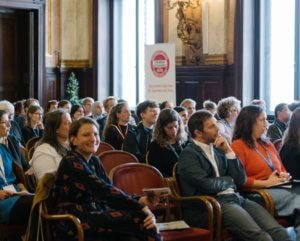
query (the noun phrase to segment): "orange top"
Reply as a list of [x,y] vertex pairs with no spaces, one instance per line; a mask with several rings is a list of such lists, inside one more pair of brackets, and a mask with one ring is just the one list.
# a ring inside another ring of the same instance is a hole
[[[272,174],[272,170],[261,156],[257,153],[255,149],[249,148],[243,140],[239,139],[240,140],[235,140],[232,144],[232,148],[235,153],[241,161],[245,169],[247,177],[247,181],[244,187],[251,187],[255,179],[256,180],[266,180]],[[258,150],[267,160],[268,158],[267,154],[265,150],[269,152],[273,164],[275,169],[279,172],[286,172],[286,170],[282,163],[280,157],[273,144],[264,144],[264,149],[260,143],[258,146]]]

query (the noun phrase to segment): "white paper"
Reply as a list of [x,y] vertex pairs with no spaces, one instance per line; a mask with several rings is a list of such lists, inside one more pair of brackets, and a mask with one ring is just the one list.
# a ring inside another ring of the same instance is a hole
[[188,225],[182,220],[178,221],[163,223],[157,223],[157,228],[158,226],[159,231],[172,230],[181,229],[185,229],[190,228],[189,225]]

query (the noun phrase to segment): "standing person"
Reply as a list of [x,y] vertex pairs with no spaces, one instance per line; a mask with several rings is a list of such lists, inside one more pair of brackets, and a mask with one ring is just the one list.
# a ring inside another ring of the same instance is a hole
[[69,148],[69,144],[68,137],[69,127],[72,121],[69,114],[63,109],[59,109],[52,112],[47,113],[46,117],[45,126],[45,131],[40,141],[38,142],[32,158],[30,162],[37,180],[40,180],[44,174],[51,172],[56,172],[60,163],[61,159],[66,155]]
[[274,187],[274,185],[279,185],[291,179],[282,163],[278,153],[274,146],[264,135],[268,125],[265,111],[259,106],[251,106],[247,106],[242,109],[237,119],[233,139],[232,147],[236,154],[244,165],[247,176],[247,180],[244,186],[248,188],[264,188],[271,195],[274,202],[276,212],[280,216],[289,216],[294,218],[294,226],[297,233],[297,240],[300,240],[300,196],[297,192],[297,187],[290,188]]
[[188,119],[194,112],[195,114],[196,108],[196,103],[197,105],[196,101],[195,101],[192,99],[185,99],[181,102],[180,106],[185,107],[187,109],[188,113]]
[[[205,110],[201,110],[192,115],[189,120],[188,126],[193,140],[183,151],[180,156],[178,164],[178,173],[181,185],[182,192],[184,196],[188,196],[211,195],[217,199],[221,206],[222,210],[222,226],[227,229],[240,239],[246,241],[275,241],[291,240],[288,235],[285,229],[277,223],[275,219],[260,205],[241,196],[236,191],[237,185],[243,185],[247,180],[243,166],[240,161],[235,155],[225,138],[218,133],[219,129],[216,120],[211,113]],[[192,203],[188,206],[185,206],[184,212],[185,220],[192,226],[198,226],[206,220],[200,207]]]
[[291,113],[286,103],[279,103],[275,108],[274,114],[275,118],[275,120],[273,124],[269,126],[267,133],[267,135],[271,140],[273,142],[276,140],[281,139],[283,138],[285,131],[286,130],[291,117]]
[[231,144],[232,142],[232,137],[234,129],[235,122],[240,110],[240,101],[234,97],[229,97],[221,99],[218,103],[217,110],[220,120],[218,120],[218,125],[220,132],[220,134],[226,138],[228,143]]
[[82,99],[82,104],[84,111],[84,116],[91,117],[92,117],[92,106],[94,102],[94,99],[90,97],[84,97],[86,98]]
[[29,140],[34,137],[42,137],[43,133],[44,127],[42,120],[43,112],[42,107],[34,105],[33,105],[29,107],[27,114],[27,121],[25,125],[22,129],[22,134],[24,138],[24,142],[27,143],[28,141]]
[[[85,240],[126,240],[133,237],[137,238],[142,241],[160,241],[161,239],[156,230],[155,220],[154,216],[151,212],[143,203],[147,202],[147,198],[140,198],[139,202],[128,196],[120,190],[113,186],[106,174],[98,158],[92,155],[97,151],[100,141],[98,133],[99,128],[96,122],[92,118],[83,117],[77,121],[73,122],[70,128],[69,136],[72,152],[63,158],[58,169],[55,185],[55,189],[53,193],[55,202],[54,207],[55,213],[60,214],[72,214],[79,218],[84,228],[84,232]],[[75,227],[67,222],[56,222],[53,228],[55,238],[61,240],[76,240],[76,235]]]
[[179,156],[182,151],[187,139],[187,135],[184,129],[183,121],[179,115],[175,110],[169,109],[165,109],[160,112],[154,130],[152,141],[149,147],[148,163],[157,168],[161,172],[164,177],[171,177],[174,165],[178,162]]
[[286,170],[290,173],[293,179],[297,179],[300,180],[300,109],[299,107],[294,110],[294,111],[291,117],[291,119],[283,140],[283,144],[281,149],[280,150],[280,156],[284,166],[285,166]]
[[140,117],[142,121],[131,131],[129,131],[124,141],[124,150],[131,153],[136,156],[140,163],[146,163],[146,154],[149,149],[152,137],[152,133],[154,125],[157,119],[159,111],[158,105],[153,101],[146,100],[146,101],[139,103],[136,109],[136,114]]
[[131,115],[129,108],[126,102],[125,102],[118,104],[112,108],[108,116],[104,130],[103,137],[104,135],[104,141],[110,144],[117,150],[121,150],[125,139],[129,131],[130,129],[130,131],[134,128],[133,126],[129,124],[129,122]]

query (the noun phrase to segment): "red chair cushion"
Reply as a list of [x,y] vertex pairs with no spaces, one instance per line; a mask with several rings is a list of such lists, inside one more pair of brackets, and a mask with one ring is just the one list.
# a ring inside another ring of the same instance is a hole
[[288,217],[277,217],[276,219],[279,224],[284,227],[288,227],[293,226],[293,222],[292,218]]
[[205,229],[195,228],[190,228],[188,229],[179,230],[163,231],[161,233],[161,237],[162,235],[164,241],[208,241],[212,240],[212,235],[210,231]]

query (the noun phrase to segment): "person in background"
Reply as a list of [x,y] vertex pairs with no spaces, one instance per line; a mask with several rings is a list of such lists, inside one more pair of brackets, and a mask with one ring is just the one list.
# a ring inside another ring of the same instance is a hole
[[221,135],[225,137],[228,143],[231,144],[232,140],[232,137],[234,129],[235,122],[238,115],[241,107],[240,105],[240,101],[234,97],[228,97],[220,100],[218,103],[217,109],[220,120],[218,120],[218,124],[219,130]]
[[294,222],[293,222],[297,235],[297,240],[300,240],[300,197],[298,188],[294,186],[290,188],[276,187],[276,185],[280,185],[290,180],[291,176],[286,170],[275,147],[264,134],[268,125],[264,109],[259,106],[250,105],[250,106],[243,107],[237,119],[233,137],[232,148],[241,161],[245,169],[247,176],[247,180],[243,187],[248,188],[262,188],[270,194],[274,202],[275,209],[277,216],[284,216],[293,218]]
[[79,105],[76,104],[72,106],[70,114],[72,121],[78,120],[79,119],[83,117],[84,115],[84,110],[82,106],[80,105]]
[[58,101],[56,100],[49,100],[47,104],[47,108],[46,113],[51,112],[57,110],[58,106]]
[[14,120],[18,125],[20,129],[25,125],[26,117],[26,115],[24,105],[24,100],[19,100],[21,101],[18,101],[14,103],[14,107],[15,111]]
[[84,111],[84,115],[88,117],[92,117],[92,106],[94,102],[94,99],[90,97],[86,97],[82,99],[82,104]]
[[217,107],[216,103],[210,100],[205,100],[203,103],[203,108],[208,111],[210,112],[215,116],[217,113]]
[[[15,225],[23,225],[26,227],[28,221],[32,203],[33,199],[33,195],[29,194],[23,184],[18,182],[17,178],[13,170],[13,158],[7,149],[4,144],[0,144],[0,157],[1,155],[0,164],[0,212],[1,216],[0,219],[0,223],[4,224]],[[22,241],[22,237],[15,237],[12,241]]]
[[292,102],[292,103],[288,105],[289,110],[292,112],[297,108],[300,107],[300,101],[296,101]]
[[[56,175],[55,188],[53,192],[54,202],[54,213],[61,214],[72,214],[79,218],[84,228],[84,235],[86,240],[127,240],[134,237],[141,241],[160,241],[161,239],[156,229],[155,218],[149,209],[143,204],[149,204],[148,199],[143,197],[136,200],[127,195],[113,185],[107,176],[98,158],[92,155],[98,150],[100,142],[98,131],[99,127],[94,119],[84,117],[72,123],[69,132],[69,138],[72,151],[62,159]],[[76,240],[76,234],[75,227],[68,222],[56,222],[53,226],[53,232],[55,237],[59,240]]]
[[259,106],[264,110],[266,110],[266,102],[262,99],[253,99],[250,104],[251,105],[255,105]]
[[173,103],[172,103],[168,101],[163,101],[163,102],[159,104],[159,106],[160,110],[167,109],[173,109],[174,106]]
[[196,103],[197,105],[196,101],[195,101],[192,99],[185,99],[181,102],[180,106],[184,107],[187,109],[188,115],[188,119],[194,112],[195,114],[196,108]]
[[275,108],[275,109],[274,113],[275,119],[274,123],[269,126],[267,133],[267,135],[273,143],[276,140],[281,139],[283,138],[285,130],[286,130],[291,117],[291,113],[286,103],[279,103]]
[[182,119],[184,126],[187,132],[188,117],[188,113],[185,107],[177,106],[173,108],[175,109],[174,110],[179,114]]
[[[216,120],[211,113],[205,110],[201,110],[193,114],[189,120],[188,127],[193,139],[191,143],[183,150],[180,156],[177,170],[182,190],[183,196],[192,196],[209,195],[215,197],[220,204],[222,211],[222,227],[230,231],[238,240],[257,241],[274,241],[291,240],[286,230],[276,222],[276,220],[260,205],[241,196],[236,192],[237,186],[243,185],[247,180],[243,166],[232,150],[225,138],[219,134],[219,129]],[[206,222],[205,213],[200,206],[195,203],[191,203],[184,206],[184,216],[187,223],[192,226],[200,227]]]
[[30,106],[33,105],[37,105],[39,106],[40,104],[38,100],[33,98],[29,98],[25,100],[24,105],[24,109],[27,116],[27,112]]
[[103,106],[102,102],[98,101],[95,101],[92,106],[92,118],[96,120],[102,117],[103,113]]
[[125,139],[129,131],[130,131],[134,128],[131,124],[130,126],[129,122],[131,114],[128,106],[126,102],[123,102],[118,104],[112,108],[108,116],[104,130],[103,137],[104,135],[104,141],[110,144],[117,150],[121,150]]
[[14,112],[15,112],[13,104],[12,105],[9,101],[3,100],[4,101],[0,101],[0,110],[3,110],[7,112],[8,114],[9,119],[11,122],[10,135],[16,136],[15,137],[19,143],[21,143],[24,147],[25,143],[24,138],[22,134],[21,129],[17,123],[17,122],[14,121]]
[[37,144],[32,158],[30,162],[37,180],[39,180],[47,173],[56,172],[60,163],[61,159],[66,155],[69,149],[68,133],[71,122],[70,114],[66,110],[62,109],[59,109],[52,112],[47,113],[45,123],[45,130],[43,135],[41,139]]
[[97,122],[99,126],[99,132],[101,141],[103,138],[103,133],[105,125],[107,118],[108,115],[110,111],[113,106],[117,105],[117,98],[113,96],[110,96],[103,100],[103,104],[105,111],[102,118],[97,119]]
[[184,129],[183,121],[179,115],[175,110],[169,109],[163,109],[160,113],[156,122],[152,139],[152,141],[149,147],[148,162],[151,165],[155,167],[161,172],[164,177],[172,177],[172,173],[174,165],[178,162],[179,156],[183,149],[186,143],[187,139],[187,135]]
[[299,107],[294,110],[294,111],[291,117],[291,118],[290,122],[283,139],[283,144],[281,149],[280,150],[280,155],[282,162],[285,167],[287,171],[292,177],[294,179],[300,180],[300,109]]
[[33,105],[29,107],[27,114],[27,121],[24,127],[21,129],[24,140],[25,143],[29,142],[27,141],[34,137],[38,137],[41,138],[43,134],[44,126],[42,121],[43,111],[42,107],[34,105]]
[[145,100],[147,101],[142,102],[138,104],[136,109],[136,113],[142,120],[133,130],[129,131],[124,141],[123,150],[131,153],[136,156],[140,163],[146,163],[146,154],[149,148],[151,141],[152,137],[152,133],[154,125],[158,117],[159,109],[157,104],[153,101]]
[[3,110],[0,110],[0,143],[2,143],[7,149],[11,155],[14,161],[15,162],[21,166],[25,173],[30,167],[28,163],[24,158],[24,157],[20,148],[20,143],[16,138],[15,136],[8,134],[10,133],[11,123],[7,113]]
[[70,113],[72,106],[71,102],[68,100],[62,100],[60,101],[59,101],[58,105],[58,109],[61,108],[65,109],[68,113]]

